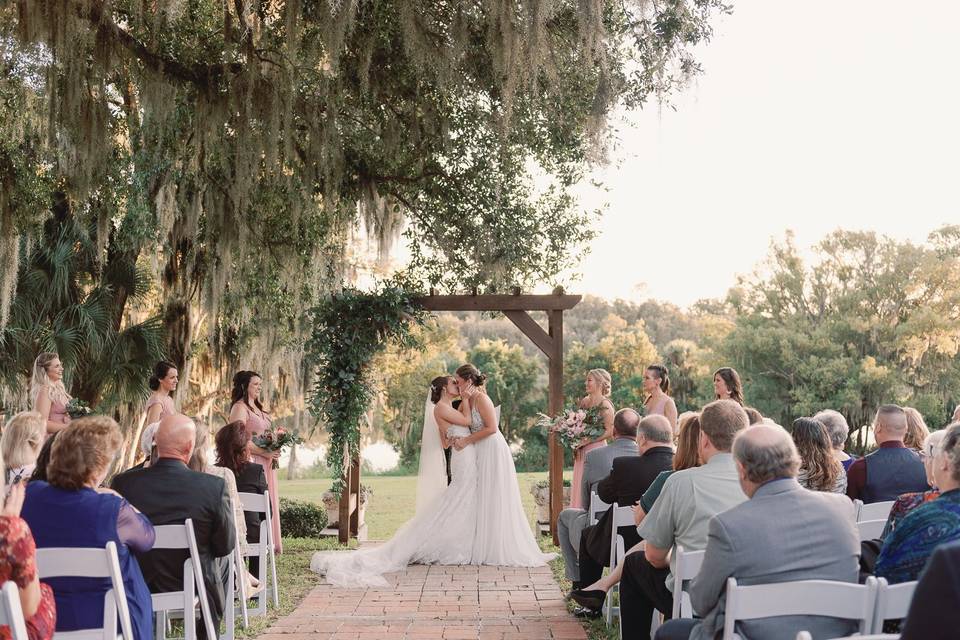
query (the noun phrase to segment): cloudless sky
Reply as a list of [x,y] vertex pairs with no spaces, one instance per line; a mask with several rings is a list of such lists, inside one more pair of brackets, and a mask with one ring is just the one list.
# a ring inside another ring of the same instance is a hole
[[590,208],[609,203],[590,254],[581,265],[582,280],[568,287],[570,291],[639,300],[650,296],[686,306],[700,298],[723,296],[738,274],[751,272],[767,253],[771,238],[782,239],[787,228],[795,231],[798,245],[808,247],[836,228],[873,230],[900,239],[922,242],[930,231],[949,222],[959,223],[960,147],[960,0],[943,0],[908,3],[879,0],[734,0],[734,14],[717,19],[713,40],[698,50],[704,73],[672,101],[676,111],[651,104],[644,111],[618,115],[614,123],[620,141],[611,165],[596,173],[608,190],[582,189],[582,203]]

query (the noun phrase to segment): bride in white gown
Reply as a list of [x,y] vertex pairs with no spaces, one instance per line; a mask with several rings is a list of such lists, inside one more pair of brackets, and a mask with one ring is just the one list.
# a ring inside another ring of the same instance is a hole
[[[389,541],[377,547],[351,552],[317,552],[311,560],[311,569],[326,576],[328,583],[343,587],[389,586],[383,574],[403,570],[408,564],[485,564],[519,566],[540,566],[553,557],[540,552],[522,507],[514,466],[508,445],[497,429],[496,413],[489,398],[476,390],[475,379],[464,382],[474,402],[465,396],[459,413],[451,403],[460,392],[455,378],[444,376],[433,381],[424,419],[416,515],[401,527]],[[451,482],[447,487],[442,448],[449,443],[455,448],[451,458]]]

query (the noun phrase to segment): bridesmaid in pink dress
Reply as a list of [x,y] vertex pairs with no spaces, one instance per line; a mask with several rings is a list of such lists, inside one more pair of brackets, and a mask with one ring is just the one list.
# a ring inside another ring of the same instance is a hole
[[[262,386],[262,378],[254,371],[240,371],[234,376],[232,398],[233,402],[228,422],[242,421],[252,436],[258,435],[271,426],[269,414],[265,412],[259,398]],[[271,508],[275,553],[282,553],[282,544],[279,511],[278,483],[276,470],[272,467],[272,462],[280,457],[280,452],[272,452],[262,449],[251,442],[249,446],[251,453],[251,461],[263,467],[267,482]]]
[[[572,487],[579,487],[582,479],[586,454],[590,451],[605,445],[607,440],[613,435],[614,408],[608,397],[611,393],[612,381],[610,374],[605,369],[593,369],[586,375],[585,388],[587,395],[578,403],[581,408],[603,407],[604,433],[596,440],[585,443],[576,449],[574,459]],[[571,508],[587,509],[589,505],[580,505],[581,498],[579,490],[572,490],[571,495]]]
[[46,423],[47,437],[64,429],[72,421],[67,413],[66,406],[71,399],[64,386],[63,380],[64,368],[57,353],[43,352],[37,356],[34,365],[30,388],[31,407],[42,415]]
[[677,427],[678,412],[674,401],[670,396],[670,382],[667,367],[658,364],[648,366],[643,375],[643,389],[647,396],[645,403],[646,415],[660,414],[664,416],[669,420],[674,433],[678,434]]
[[178,385],[178,371],[172,363],[161,361],[156,364],[152,375],[148,382],[149,388],[153,391],[144,408],[146,413],[143,425],[149,425],[159,421],[166,417],[177,413],[172,396]]

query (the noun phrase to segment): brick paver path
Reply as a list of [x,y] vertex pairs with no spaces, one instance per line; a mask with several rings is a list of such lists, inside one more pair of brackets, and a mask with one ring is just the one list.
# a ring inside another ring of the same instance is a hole
[[406,571],[387,575],[392,587],[353,590],[339,589],[322,582],[311,591],[293,613],[277,621],[257,640],[321,640],[482,639],[497,640],[514,639],[537,640],[587,638],[583,628],[567,610],[560,590],[553,578],[549,567],[528,568],[458,566],[411,566]]

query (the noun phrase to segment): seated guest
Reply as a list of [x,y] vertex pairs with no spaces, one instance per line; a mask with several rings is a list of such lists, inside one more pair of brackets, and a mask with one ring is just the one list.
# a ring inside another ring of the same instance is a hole
[[655,479],[644,493],[634,509],[635,515],[635,524],[639,526],[658,498],[666,480],[673,472],[681,470],[700,466],[699,451],[700,425],[698,412],[686,412],[681,418],[680,430],[677,442],[677,449],[673,459],[672,469],[661,472]]
[[28,480],[33,471],[38,457],[46,437],[46,424],[41,414],[35,411],[25,411],[17,414],[7,422],[0,440],[0,447],[6,466],[6,484],[12,484],[22,479]]
[[905,516],[885,540],[876,564],[876,576],[885,578],[892,584],[916,580],[933,551],[937,546],[960,539],[960,423],[954,423],[945,429],[945,434],[932,462],[934,480],[941,493],[939,497],[917,507]]
[[[609,475],[615,458],[626,456],[636,456],[638,451],[636,441],[637,429],[640,419],[636,411],[632,409],[622,409],[613,416],[614,438],[608,445],[595,448],[587,452],[579,487],[572,487],[572,491],[577,491],[581,498],[580,503],[589,509],[591,495],[600,481]],[[586,509],[571,508],[563,510],[558,519],[558,537],[565,562],[566,577],[574,583],[574,588],[578,588],[581,581],[577,552],[582,543],[581,533],[590,520]]]
[[912,598],[907,616],[902,627],[900,640],[955,640],[960,624],[960,541],[938,546],[920,577]]
[[856,458],[846,453],[844,448],[849,435],[849,427],[847,422],[843,415],[837,411],[831,410],[822,410],[813,416],[813,419],[820,421],[827,429],[832,444],[834,458],[841,462],[845,471],[847,471]]
[[[114,492],[100,487],[123,440],[117,422],[106,416],[90,416],[73,421],[68,428],[57,433],[47,468],[48,481],[31,481],[27,487],[23,516],[33,531],[39,548],[73,547],[102,548],[110,541],[117,543],[117,551],[135,640],[150,640],[153,634],[151,597],[140,568],[131,551],[139,553],[149,550],[156,541],[153,526],[136,508]],[[48,580],[55,596],[57,613],[56,626],[58,632],[102,627],[103,623],[105,593],[112,588],[110,579],[62,577]]]
[[50,458],[50,452],[59,432],[48,436],[41,448],[35,463],[34,469],[29,478],[29,481],[41,480],[46,482],[47,478],[46,473]]
[[[243,422],[238,421],[227,424],[215,434],[216,466],[230,470],[234,477],[238,492],[264,494],[268,490],[265,474],[261,465],[249,461],[250,434]],[[258,544],[260,533],[260,523],[266,516],[255,512],[244,512],[246,536],[244,541]]]
[[905,411],[897,405],[883,405],[878,410],[874,424],[874,435],[879,448],[872,453],[852,463],[847,472],[847,495],[852,499],[860,499],[866,504],[894,500],[902,493],[927,491],[926,473],[917,453],[905,447],[903,441],[907,431],[907,421]]
[[[742,490],[751,499],[713,517],[709,524],[709,535],[702,567],[689,586],[692,607],[703,619],[669,620],[656,634],[658,640],[692,639],[711,640],[723,632],[726,580],[733,576],[741,586],[815,579],[857,583],[859,543],[852,503],[842,495],[804,490],[797,480],[800,457],[790,435],[778,425],[761,425],[746,429],[737,435],[732,449]],[[779,616],[738,622],[735,631],[744,639],[793,638],[800,629],[810,630],[815,638],[843,637],[856,630],[856,621],[818,616]]]
[[[614,459],[611,473],[598,484],[597,492],[600,499],[611,505],[615,502],[622,507],[634,505],[657,476],[662,472],[671,469],[673,458],[673,430],[669,420],[664,415],[654,414],[640,419],[637,431],[637,441],[639,456],[625,456]],[[580,576],[583,584],[592,584],[601,578],[603,567],[609,564],[613,506],[602,516],[596,525],[587,527],[582,534],[579,555]],[[618,528],[619,535],[623,536],[625,548],[629,549],[640,541],[635,525]],[[637,415],[631,411],[632,417]]]
[[[221,478],[190,470],[187,465],[193,451],[196,432],[194,423],[185,416],[177,414],[162,418],[155,438],[158,454],[158,462],[148,468],[129,470],[113,478],[113,487],[146,515],[155,526],[184,523],[189,517],[193,521],[203,574],[213,619],[214,628],[218,628],[224,611],[224,585],[220,578],[216,560],[231,553],[237,540],[232,520],[232,507],[226,485]],[[150,591],[156,593],[182,590],[184,561],[190,556],[186,550],[152,550],[137,555]],[[198,626],[198,634],[205,638],[207,629],[202,624]]]
[[891,509],[881,537],[882,540],[893,530],[904,516],[918,506],[935,499],[940,495],[933,473],[933,458],[941,443],[946,431],[940,430],[932,433],[927,437],[920,453],[926,471],[928,484],[932,487],[930,491],[906,493],[898,497]]
[[[673,605],[671,568],[676,559],[669,552],[678,544],[689,550],[700,550],[706,548],[709,518],[739,504],[747,499],[740,486],[737,470],[730,452],[735,435],[748,426],[748,417],[738,402],[724,398],[706,405],[700,413],[699,455],[704,466],[675,472],[667,479],[660,496],[639,528],[638,533],[644,540],[643,551],[626,555],[620,585],[620,611],[624,638],[648,638],[654,608],[669,615]],[[599,608],[605,595],[602,591],[578,591],[572,597],[583,606]]]
[[793,422],[791,434],[801,459],[801,466],[797,479],[800,485],[809,490],[845,493],[847,480],[842,464],[834,457],[832,444],[826,427],[816,419],[800,417]]
[[[49,585],[39,582],[36,564],[36,546],[28,524],[20,517],[25,495],[25,485],[21,481],[11,485],[7,494],[3,479],[5,474],[0,473],[0,495],[7,495],[0,516],[0,584],[12,580],[18,587],[19,599],[29,640],[50,640],[54,634],[56,622],[56,613],[54,595]],[[0,631],[4,638],[10,639],[9,627],[3,626]],[[0,456],[0,471],[5,461]],[[46,427],[41,417],[41,425]]]
[[[244,510],[239,495],[234,474],[228,469],[221,466],[213,466],[208,462],[209,432],[208,428],[198,428],[194,449],[188,466],[191,470],[209,474],[223,479],[231,501],[237,543],[241,545],[242,551],[246,552],[246,546],[247,530]],[[248,573],[245,574],[248,593],[258,588],[260,582]]]
[[763,415],[756,409],[752,407],[744,407],[744,411],[747,413],[750,426],[763,423],[764,419]]
[[930,432],[921,414],[917,409],[910,407],[904,407],[904,411],[907,419],[907,432],[904,438],[904,445],[908,448],[919,452],[922,448],[923,444]]

